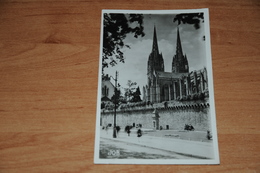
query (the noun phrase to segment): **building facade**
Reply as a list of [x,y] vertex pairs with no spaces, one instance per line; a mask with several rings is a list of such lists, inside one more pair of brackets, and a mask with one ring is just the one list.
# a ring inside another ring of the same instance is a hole
[[113,84],[111,83],[110,78],[108,75],[106,75],[102,77],[102,92],[101,101],[111,101],[111,99],[114,94],[114,90],[115,88]]
[[154,26],[154,30],[152,50],[149,56],[147,66],[147,85],[143,87],[143,100],[148,101],[153,103],[157,103],[165,101],[177,100],[181,99],[185,97],[192,97],[192,95],[207,92],[208,88],[208,83],[207,72],[206,68],[190,72],[189,71],[189,66],[187,56],[183,53],[180,36],[179,29],[177,29],[177,33],[176,50],[175,54],[172,60],[172,72],[165,72],[164,67],[164,60],[161,52],[160,54],[157,39],[156,29]]

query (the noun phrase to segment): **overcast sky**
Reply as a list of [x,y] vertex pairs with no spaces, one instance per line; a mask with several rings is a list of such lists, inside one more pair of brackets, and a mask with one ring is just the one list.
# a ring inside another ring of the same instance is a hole
[[[114,77],[116,69],[119,72],[118,81],[122,87],[121,92],[125,88],[128,80],[136,82],[142,93],[142,89],[147,83],[147,63],[150,52],[151,53],[153,41],[153,37],[154,25],[156,28],[159,51],[163,55],[165,70],[167,72],[171,72],[172,62],[173,57],[176,51],[177,27],[179,27],[181,41],[183,53],[187,55],[189,66],[190,71],[202,69],[204,67],[206,67],[206,50],[205,46],[206,42],[203,41],[204,31],[204,23],[199,24],[201,25],[200,29],[195,29],[193,25],[186,24],[182,24],[178,26],[177,23],[173,23],[174,14],[144,14],[144,31],[145,35],[144,37],[134,38],[133,35],[128,35],[124,43],[130,45],[131,49],[124,49],[125,63],[118,63],[116,66],[107,68],[104,69],[104,73],[110,75]],[[113,83],[115,82],[111,81]]]

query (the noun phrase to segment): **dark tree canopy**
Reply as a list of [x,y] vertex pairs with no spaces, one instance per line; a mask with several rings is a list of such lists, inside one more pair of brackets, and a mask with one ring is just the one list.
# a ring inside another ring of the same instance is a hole
[[104,14],[103,33],[103,46],[102,65],[102,69],[103,69],[109,66],[113,66],[117,64],[117,62],[121,62],[124,63],[124,59],[125,59],[124,55],[122,51],[122,48],[126,47],[130,48],[130,46],[124,43],[124,39],[126,38],[127,34],[132,34],[136,38],[140,36],[144,36],[145,35],[143,31],[143,15],[141,14],[122,14],[110,13],[106,13]]
[[135,92],[133,93],[133,97],[131,101],[134,102],[138,102],[142,101],[140,97],[141,93],[139,87],[137,87]]
[[195,29],[199,29],[200,27],[200,23],[201,21],[204,22],[204,13],[184,13],[180,14],[177,14],[173,20],[173,22],[178,22],[178,25],[182,24],[180,23],[186,24],[190,24],[194,25]]
[[115,89],[115,94],[111,97],[111,101],[115,104],[119,104],[120,99],[121,91],[117,89]]

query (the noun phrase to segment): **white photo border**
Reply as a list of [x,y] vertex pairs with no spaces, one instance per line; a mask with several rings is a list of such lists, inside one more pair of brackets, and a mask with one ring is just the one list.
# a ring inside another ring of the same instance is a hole
[[[181,165],[185,164],[192,165],[202,164],[200,165],[209,164],[220,164],[217,131],[216,116],[214,98],[213,78],[212,59],[211,51],[210,30],[209,9],[205,8],[201,9],[194,9],[172,10],[102,10],[101,26],[100,43],[100,49],[98,81],[98,89],[96,113],[96,131],[95,138],[94,161],[95,164],[153,164],[160,165],[158,164],[167,165],[177,165],[175,164]],[[212,159],[152,159],[99,159],[100,145],[100,126],[101,110],[100,112],[101,104],[101,89],[102,78],[101,76],[102,72],[103,34],[103,21],[104,13],[116,13],[153,14],[169,14],[192,13],[204,13],[204,25],[206,40],[205,38],[206,46],[207,64],[208,80],[208,84],[210,109],[212,134],[214,137],[213,143],[214,153],[214,158]]]

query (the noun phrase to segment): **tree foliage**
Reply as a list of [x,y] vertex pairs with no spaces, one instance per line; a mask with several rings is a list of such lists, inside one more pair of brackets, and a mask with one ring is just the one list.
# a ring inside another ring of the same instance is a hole
[[127,101],[130,102],[138,102],[142,101],[140,95],[141,95],[140,88],[135,86],[138,84],[135,82],[130,81],[132,80],[128,80],[127,86],[129,87],[127,88],[125,88],[125,96]]
[[119,104],[120,99],[121,91],[117,89],[115,89],[115,94],[111,97],[111,101],[115,104]]
[[131,101],[134,102],[138,102],[142,101],[140,96],[141,94],[140,89],[141,88],[137,87],[135,92],[133,93],[133,97]]
[[133,97],[133,94],[136,89],[136,87],[137,83],[135,82],[130,81],[132,80],[128,80],[127,84],[128,88],[125,88],[125,96],[127,101],[131,101]]
[[102,65],[102,69],[103,69],[109,66],[113,66],[120,62],[124,63],[125,58],[121,48],[125,48],[124,47],[130,48],[130,46],[124,43],[124,39],[126,38],[127,34],[133,34],[134,37],[137,38],[140,36],[144,36],[145,35],[143,31],[144,30],[143,25],[143,15],[141,14],[122,14],[110,13],[106,13],[104,14],[103,27],[103,46]]
[[204,22],[204,13],[180,13],[182,14],[177,14],[173,20],[173,22],[178,22],[178,25],[182,24],[180,23],[186,24],[190,24],[194,25],[195,29],[199,29],[200,27],[200,22]]

